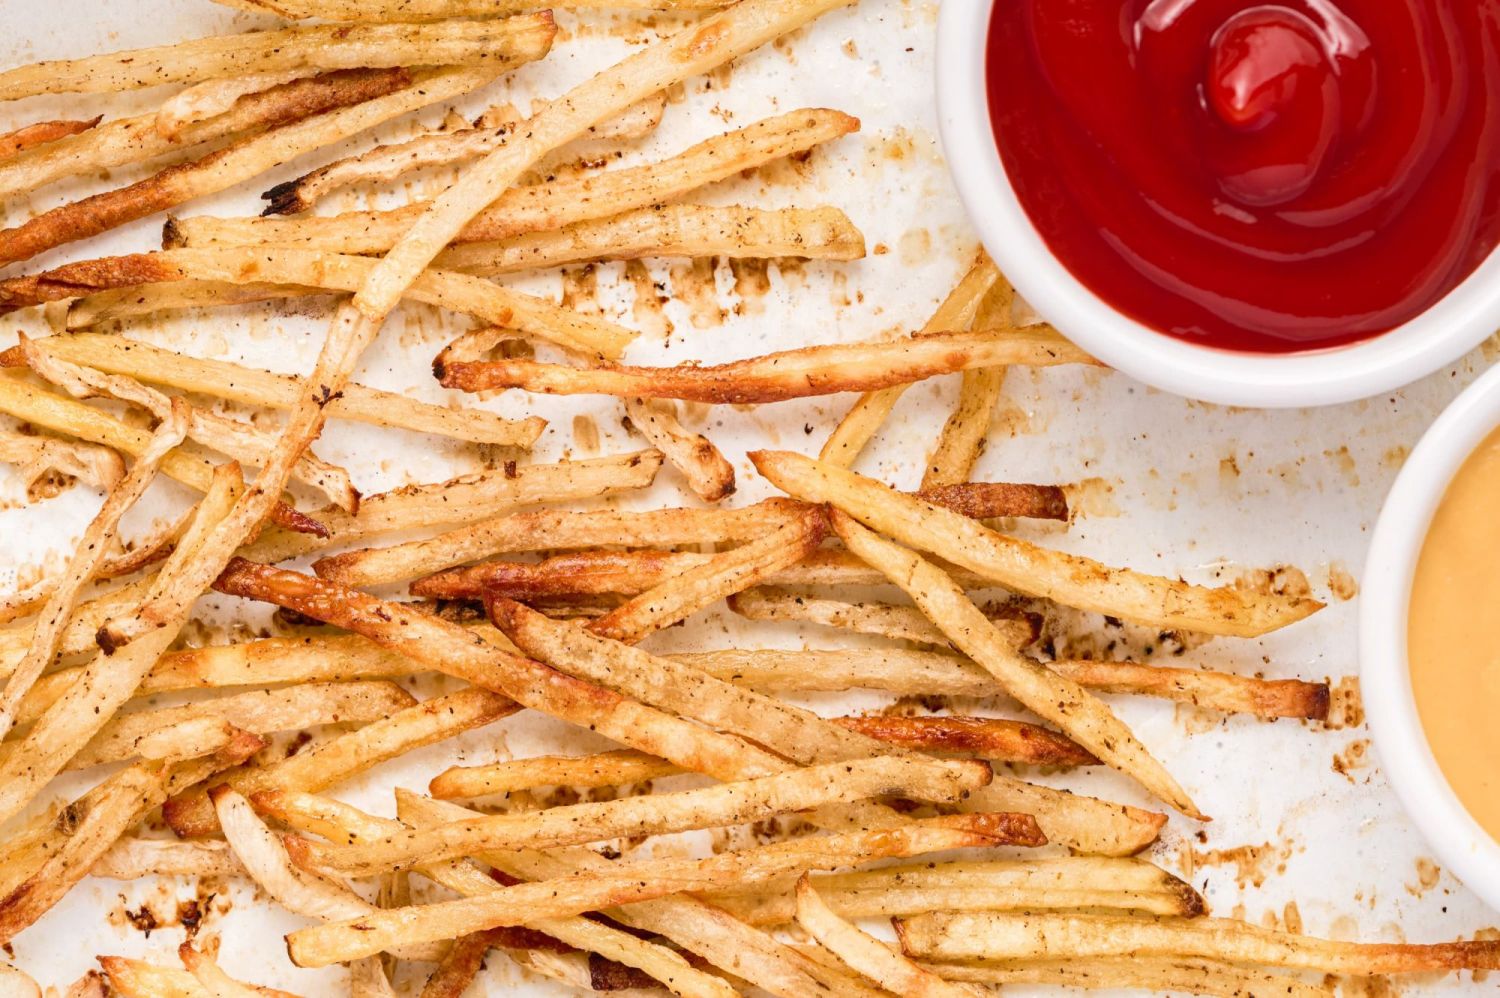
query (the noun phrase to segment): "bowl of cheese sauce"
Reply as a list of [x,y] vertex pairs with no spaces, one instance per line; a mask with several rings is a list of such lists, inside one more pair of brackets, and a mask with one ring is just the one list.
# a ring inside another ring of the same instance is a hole
[[1360,674],[1364,701],[1382,768],[1441,863],[1492,906],[1500,910],[1500,369],[1494,369],[1463,393],[1428,431],[1403,468],[1378,521],[1365,572],[1360,611]]

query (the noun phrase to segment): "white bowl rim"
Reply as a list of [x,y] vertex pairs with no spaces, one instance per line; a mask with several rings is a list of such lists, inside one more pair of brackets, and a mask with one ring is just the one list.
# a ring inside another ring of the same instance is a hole
[[1471,276],[1423,314],[1381,336],[1339,348],[1279,355],[1241,353],[1192,344],[1158,332],[1125,316],[1090,291],[1054,257],[1019,202],[1000,159],[989,114],[985,66],[988,26],[994,0],[949,0],[939,7],[937,81],[939,123],[946,159],[961,198],[990,255],[1031,305],[1066,336],[1112,367],[1144,383],[1186,397],[1214,403],[1249,407],[1276,408],[1337,404],[1378,395],[1413,382],[1458,360],[1500,328],[1500,249],[1490,255]]
[[1500,370],[1498,366],[1474,383],[1452,403],[1426,433],[1407,460],[1386,501],[1374,533],[1361,586],[1358,644],[1362,698],[1378,756],[1395,792],[1442,865],[1491,906],[1500,910],[1500,844],[1474,819],[1451,788],[1432,752],[1421,723],[1410,680],[1407,651],[1409,604],[1416,565],[1435,512],[1461,466],[1500,425]]

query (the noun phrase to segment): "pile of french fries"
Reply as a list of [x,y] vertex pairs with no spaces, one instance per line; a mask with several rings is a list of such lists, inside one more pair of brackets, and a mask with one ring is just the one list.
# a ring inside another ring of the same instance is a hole
[[[1372,944],[1327,941],[1212,916],[1192,885],[1137,855],[1157,841],[1167,814],[1030,783],[1026,768],[1113,767],[1189,822],[1208,816],[1099,693],[1144,696],[1268,719],[1326,717],[1328,685],[1142,662],[1052,659],[1036,641],[1051,611],[1067,607],[1165,631],[1255,639],[1319,611],[1316,600],[1163,578],[1042,547],[1003,529],[1016,518],[1067,523],[1069,502],[1058,486],[971,481],[1009,367],[1096,363],[1046,325],[1024,321],[1012,288],[982,257],[921,329],[904,338],[813,346],[716,366],[621,364],[637,333],[616,322],[512,289],[496,277],[595,261],[663,257],[860,259],[865,237],[839,209],[695,205],[699,189],[847,136],[860,122],[845,112],[811,107],[768,117],[642,166],[549,171],[575,141],[624,143],[652,132],[667,111],[666,92],[856,0],[561,0],[552,6],[650,12],[676,29],[523,116],[504,103],[481,116],[335,160],[268,191],[265,218],[168,217],[161,247],[0,279],[0,309],[48,308],[0,358],[0,451],[38,503],[76,479],[105,497],[65,568],[0,601],[0,943],[17,938],[86,877],[245,880],[307,924],[285,938],[296,967],[347,965],[352,995],[394,995],[392,970],[420,969],[423,998],[462,995],[492,953],[574,990],[693,996],[974,995],[1013,983],[1259,997],[1332,994],[1333,978],[1500,968],[1500,943]],[[11,265],[221,191],[415,110],[460,99],[547,55],[558,35],[553,12],[527,0],[222,0],[286,22],[272,29],[0,72],[0,99],[177,85],[155,114],[37,122],[0,137],[0,196],[26,195],[67,177],[154,162],[147,179],[44,211],[0,233],[0,265]],[[526,464],[547,412],[508,420],[477,404],[431,405],[351,381],[359,358],[403,299],[478,319],[431,364],[444,388],[615,396],[644,450],[585,460]],[[293,377],[183,353],[107,331],[160,311],[328,296],[331,326],[312,371]],[[782,497],[731,508],[736,468],[710,439],[683,427],[675,402],[755,405],[847,392],[860,395],[815,458],[773,449],[749,457]],[[538,711],[617,745],[599,754],[526,757],[433,770],[428,785],[398,789],[389,817],[338,800],[340,785],[418,749]],[[392,427],[516,454],[492,471],[365,496],[349,472],[311,450],[329,418]],[[851,470],[908,386],[958,373],[962,390],[912,492]],[[206,935],[163,963],[107,955],[65,994],[213,998],[284,994],[230,978]],[[838,651],[725,648],[658,655],[651,636],[721,604],[742,617],[864,635]],[[1025,715],[822,716],[793,703],[797,694],[855,689],[1000,702]],[[180,641],[198,598],[211,591],[278,606],[284,633],[196,649]],[[458,180],[433,199],[386,210],[310,215],[328,196],[438,166]],[[197,497],[179,518],[127,539],[121,522],[160,477]],[[586,501],[647,490],[666,464],[703,505],[626,511]],[[745,825],[761,837],[708,855],[610,845]],[[100,782],[77,799],[54,799],[62,775],[105,765]],[[451,677],[451,692],[417,701],[405,680],[419,673]],[[319,731],[293,754],[264,751],[276,735]],[[3,969],[0,992],[42,994],[18,969]],[[546,807],[550,788],[598,792]],[[217,401],[272,418],[227,416]],[[169,708],[152,696],[197,691]]]

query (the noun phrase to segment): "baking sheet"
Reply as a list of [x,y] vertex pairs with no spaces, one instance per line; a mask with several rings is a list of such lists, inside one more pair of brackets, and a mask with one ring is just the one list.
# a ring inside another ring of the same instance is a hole
[[[1335,679],[1335,724],[1234,720],[1136,698],[1117,698],[1116,706],[1215,820],[1201,828],[1175,816],[1151,858],[1191,879],[1216,911],[1339,938],[1435,940],[1491,931],[1500,920],[1434,864],[1380,773],[1357,705],[1354,590],[1381,498],[1424,427],[1493,358],[1494,341],[1456,366],[1400,393],[1334,409],[1266,413],[1230,410],[1169,397],[1112,373],[1079,370],[1013,371],[977,479],[1071,483],[1082,514],[1070,531],[1032,529],[1044,542],[1113,562],[1202,582],[1227,581],[1258,567],[1297,566],[1329,609],[1270,640],[1181,645],[1089,621],[1093,646],[1266,675]],[[866,233],[871,255],[854,265],[738,266],[651,261],[649,271],[676,299],[657,311],[618,265],[515,280],[647,331],[627,357],[640,363],[715,362],[813,343],[860,340],[917,327],[962,271],[977,245],[944,170],[931,102],[936,3],[920,0],[866,0],[675,94],[659,134],[632,147],[624,163],[678,150],[709,135],[796,107],[828,105],[860,116],[864,129],[798,164],[781,164],[712,190],[714,202],[841,206]],[[202,905],[201,937],[218,937],[224,966],[240,977],[310,995],[336,993],[343,973],[291,968],[280,937],[303,922],[243,888],[88,880],[13,944],[14,962],[47,984],[65,984],[93,966],[96,954],[146,955],[174,965],[186,901]],[[4,65],[152,44],[271,23],[199,0],[79,0],[61,4],[0,0]],[[288,372],[310,368],[326,323],[324,308],[243,308],[131,322],[127,335]],[[548,751],[583,752],[603,742],[526,713],[472,735],[416,753],[339,790],[337,796],[386,815],[393,784],[420,788],[445,765]],[[317,448],[324,458],[346,465],[364,492],[476,470],[497,455],[412,434],[335,423]],[[851,396],[756,408],[689,409],[740,470],[739,505],[770,494],[743,457],[757,445],[816,452]],[[25,508],[14,475],[0,467],[0,592],[62,559],[100,501],[85,487]],[[553,55],[461,107],[551,96],[677,23],[665,16],[644,27],[559,15],[563,30]],[[364,360],[360,380],[433,402],[451,398],[428,377],[430,357],[468,321],[416,306],[399,314]],[[481,403],[508,415],[536,411],[551,420],[534,460],[635,450],[614,400],[508,395]],[[956,377],[911,390],[859,468],[910,488],[955,394]],[[744,624],[718,613],[652,639],[658,649],[846,644],[841,634]],[[0,107],[0,128],[61,114],[123,113],[161,98],[155,90],[121,100],[92,97],[41,98]],[[258,212],[258,192],[334,157],[326,150],[183,212],[228,215]],[[61,200],[135,179],[142,171],[122,170],[59,185],[3,206],[10,225]],[[205,598],[191,640],[221,640],[233,621],[254,629],[268,624],[266,608]],[[160,217],[25,265],[156,247]],[[557,994],[494,957],[473,994]],[[1135,788],[1108,773],[1042,779],[1145,805]],[[621,500],[627,508],[695,502],[668,468],[650,494]],[[1469,975],[1398,982],[1400,994],[1457,994],[1477,986]],[[432,193],[451,177],[439,174],[396,185],[373,199],[382,204]],[[888,697],[809,697],[824,712],[886,707]],[[0,346],[43,324],[35,312],[0,319]],[[378,130],[387,139],[441,120],[441,106]],[[163,487],[144,515],[165,515],[184,495]],[[323,213],[366,205],[358,193],[330,201]],[[76,794],[97,772],[59,785]],[[1276,584],[1301,584],[1289,571]]]

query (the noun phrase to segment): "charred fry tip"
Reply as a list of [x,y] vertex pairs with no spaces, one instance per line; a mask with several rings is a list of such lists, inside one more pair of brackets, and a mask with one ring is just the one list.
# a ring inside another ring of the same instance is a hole
[[185,247],[188,243],[178,218],[174,215],[168,217],[163,226],[161,242],[162,248],[166,250]]
[[1309,705],[1305,715],[1310,719],[1327,722],[1331,707],[1331,690],[1329,684],[1325,683],[1309,684],[1315,687],[1311,693]]

